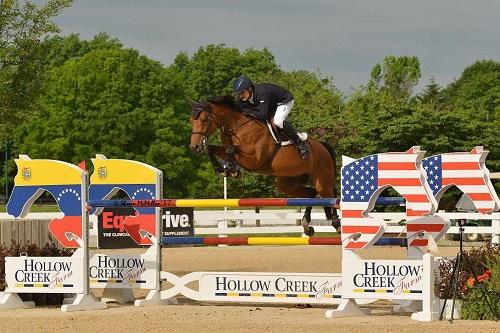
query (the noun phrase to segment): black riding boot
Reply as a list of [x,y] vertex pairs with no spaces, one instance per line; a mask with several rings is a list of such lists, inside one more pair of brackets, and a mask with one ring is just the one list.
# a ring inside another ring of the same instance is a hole
[[283,124],[283,130],[286,135],[292,140],[297,147],[301,159],[305,159],[309,156],[310,152],[308,145],[303,141],[300,139],[296,131],[290,122],[285,121]]

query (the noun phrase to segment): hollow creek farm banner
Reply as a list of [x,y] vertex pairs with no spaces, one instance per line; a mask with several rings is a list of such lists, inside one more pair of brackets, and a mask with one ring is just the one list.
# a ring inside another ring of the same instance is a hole
[[423,286],[422,281],[424,268],[422,260],[360,260],[355,258],[347,259],[343,258],[342,273],[344,277],[342,281],[344,294],[351,298],[366,298],[393,299],[421,299]]
[[156,257],[154,254],[132,255],[115,255],[95,254],[91,256],[89,264],[89,275],[91,288],[128,288],[151,289],[155,288],[156,284]]
[[276,273],[254,272],[250,273],[242,272],[202,272],[199,278],[201,298],[205,300],[219,301],[254,302],[265,301],[266,302],[289,303],[318,303],[322,304],[329,303],[336,304],[341,296],[342,284],[341,274],[303,273]]
[[84,293],[84,286],[82,280],[82,276],[84,275],[82,257],[75,256],[71,257],[33,257],[21,256],[19,257],[6,257],[5,276],[7,286],[6,291],[14,293],[19,292],[68,293]]

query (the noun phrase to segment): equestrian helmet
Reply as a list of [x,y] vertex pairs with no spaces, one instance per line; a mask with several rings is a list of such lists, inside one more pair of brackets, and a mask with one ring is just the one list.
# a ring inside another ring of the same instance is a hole
[[247,77],[243,75],[242,75],[235,80],[234,79],[233,86],[233,91],[239,93],[245,89],[247,89],[254,85],[253,84],[251,80]]

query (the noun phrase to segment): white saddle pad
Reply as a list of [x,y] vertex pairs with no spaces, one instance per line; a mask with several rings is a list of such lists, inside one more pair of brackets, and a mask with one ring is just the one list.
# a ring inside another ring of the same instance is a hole
[[[270,132],[276,144],[277,143],[280,142],[279,141],[273,129],[273,128],[269,122],[267,122],[267,125]],[[298,132],[297,134],[302,141],[306,141],[308,137],[308,134],[304,132]],[[293,141],[289,140],[287,141],[283,141],[281,142],[281,146],[287,146],[293,144]]]

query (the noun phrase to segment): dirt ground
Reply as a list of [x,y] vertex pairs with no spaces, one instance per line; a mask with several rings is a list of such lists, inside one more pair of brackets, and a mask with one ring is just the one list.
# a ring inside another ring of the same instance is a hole
[[[329,332],[404,332],[415,333],[434,331],[456,333],[479,332],[484,333],[495,332],[500,333],[500,322],[484,321],[467,321],[459,320],[452,324],[446,321],[427,323],[411,321],[409,314],[393,315],[389,304],[385,303],[370,306],[373,312],[371,316],[346,318],[326,319],[324,315],[328,307],[300,308],[291,306],[235,305],[219,305],[201,304],[185,300],[179,305],[138,308],[130,304],[124,305],[110,304],[109,309],[97,311],[62,313],[59,308],[40,308],[24,310],[8,310],[0,311],[0,332],[54,332],[62,330],[72,332],[144,332],[151,330],[162,332],[218,332],[222,333],[247,332],[313,332],[318,333]],[[324,272],[340,272],[340,247],[322,246],[299,247],[301,246],[275,247],[260,246],[255,247],[183,248],[163,249],[163,259],[164,269],[180,275],[193,271],[209,270],[238,271]],[[398,247],[371,248],[361,255],[365,258],[383,258],[404,259],[406,251]],[[441,256],[454,256],[458,250],[454,248],[441,248]],[[137,292],[136,296],[144,296],[145,292]]]

